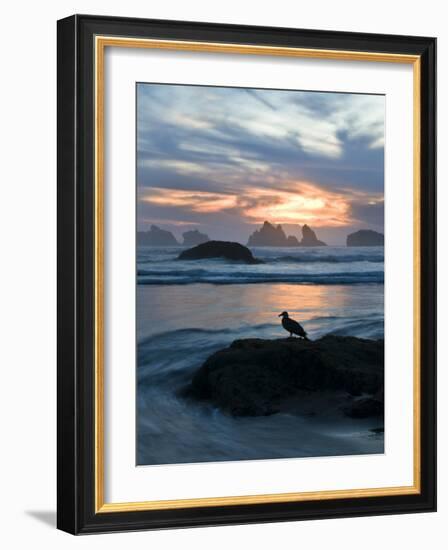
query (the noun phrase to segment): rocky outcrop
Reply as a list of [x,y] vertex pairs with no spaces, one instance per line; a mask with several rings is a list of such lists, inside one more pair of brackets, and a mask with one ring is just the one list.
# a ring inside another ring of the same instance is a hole
[[289,246],[287,237],[281,225],[275,226],[267,221],[265,221],[262,227],[254,232],[249,238],[248,242],[248,246],[267,246],[278,247]]
[[375,231],[371,230],[360,230],[356,232],[348,235],[346,242],[347,246],[384,246],[384,235]]
[[373,396],[365,397],[361,397],[354,400],[349,404],[343,408],[343,412],[348,416],[352,418],[360,418],[379,417],[384,415],[384,390]]
[[175,246],[179,244],[173,234],[169,231],[160,229],[157,225],[151,225],[150,230],[145,232],[137,232],[137,245],[156,246]]
[[254,339],[236,340],[230,346],[211,355],[194,375],[188,392],[191,397],[200,400],[206,400],[234,416],[255,416],[272,414],[281,411],[287,402],[295,399],[300,400],[304,391],[314,393],[317,400],[323,392],[333,392],[341,397],[340,410],[347,415],[358,418],[370,416],[381,416],[384,402],[384,342],[350,337],[328,335],[316,341],[306,341],[293,338],[273,340]]
[[317,239],[316,233],[306,224],[302,228],[302,239],[300,243],[301,246],[326,246],[326,243]]
[[300,245],[299,241],[298,240],[295,236],[288,236],[287,238],[287,242],[286,246],[288,246],[295,247]]
[[315,232],[306,224],[302,228],[302,240],[299,242],[295,236],[286,236],[286,235],[281,225],[275,226],[267,221],[265,221],[262,227],[254,232],[249,238],[248,242],[248,246],[258,246],[262,247],[266,246],[277,247],[317,246],[326,246],[325,243],[317,239]]
[[210,240],[207,234],[202,233],[197,230],[190,230],[183,233],[183,245],[191,247],[207,242]]
[[184,251],[178,256],[178,260],[196,260],[203,259],[222,258],[233,261],[241,262],[249,264],[254,264],[263,263],[262,261],[256,259],[248,248],[236,242],[216,241],[209,241]]

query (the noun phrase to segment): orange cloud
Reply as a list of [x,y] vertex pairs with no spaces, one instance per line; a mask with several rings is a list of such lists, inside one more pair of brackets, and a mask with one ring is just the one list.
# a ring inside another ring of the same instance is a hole
[[378,196],[359,192],[351,193],[348,189],[344,192],[336,192],[325,190],[312,182],[289,182],[282,189],[253,187],[247,188],[243,187],[239,193],[232,192],[226,193],[203,191],[160,188],[152,188],[140,200],[157,206],[181,208],[194,212],[206,214],[232,210],[248,223],[261,223],[265,220],[282,224],[303,224],[307,223],[315,227],[341,227],[350,225],[354,221],[351,216],[351,205],[354,200],[359,201],[362,195],[363,202],[378,201]]
[[[294,182],[289,185],[287,190],[252,189],[249,201],[254,205],[248,207],[245,211],[246,216],[257,223],[270,219],[276,223],[291,224],[300,224],[309,223],[317,227],[321,226],[332,227],[343,226],[351,224],[350,213],[350,200],[348,196],[325,190],[314,184],[306,182]],[[272,200],[267,200],[269,196]]]
[[146,224],[167,224],[180,227],[189,226],[197,227],[199,225],[198,222],[187,221],[171,219],[167,218],[139,218],[139,223]]
[[191,190],[184,190],[160,188],[152,188],[150,194],[144,196],[141,200],[145,202],[159,206],[174,207],[183,207],[189,210],[200,213],[212,213],[233,208],[237,206],[237,196],[233,194],[229,194]]

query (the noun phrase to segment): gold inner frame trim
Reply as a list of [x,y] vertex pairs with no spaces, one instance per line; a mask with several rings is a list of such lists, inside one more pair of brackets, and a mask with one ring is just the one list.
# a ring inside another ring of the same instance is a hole
[[[421,490],[421,429],[420,420],[421,398],[420,376],[421,372],[420,357],[420,276],[421,266],[420,253],[421,239],[420,194],[420,158],[421,154],[420,133],[421,101],[420,97],[421,77],[419,56],[383,53],[264,46],[186,41],[128,38],[109,36],[96,36],[94,45],[95,65],[95,268],[95,355],[94,359],[95,401],[95,460],[94,465],[95,488],[95,513],[121,512],[270,503],[293,502],[419,494]],[[413,485],[406,486],[307,492],[300,492],[188,499],[109,503],[104,500],[104,282],[104,56],[106,47],[138,48],[232,54],[278,56],[334,60],[404,63],[413,65],[413,171],[414,227],[413,296],[414,300],[413,399]]]

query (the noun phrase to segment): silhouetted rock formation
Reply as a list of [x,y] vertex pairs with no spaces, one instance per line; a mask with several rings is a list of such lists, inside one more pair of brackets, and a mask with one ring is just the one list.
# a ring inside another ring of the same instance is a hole
[[286,236],[285,232],[280,224],[275,226],[267,221],[265,221],[262,227],[254,232],[249,238],[248,242],[248,246],[260,246],[285,247],[308,246],[326,246],[325,243],[317,239],[315,232],[306,224],[302,228],[302,240],[299,242],[295,236]]
[[210,240],[208,235],[202,233],[197,230],[191,230],[183,233],[183,245],[191,247],[204,243]]
[[283,230],[281,225],[274,226],[266,220],[261,228],[261,229],[255,231],[249,238],[248,242],[248,246],[268,246],[277,247],[288,246],[288,240]]
[[317,239],[316,233],[306,224],[302,227],[302,239],[300,243],[301,246],[326,246],[326,243],[323,242]]
[[137,232],[137,244],[141,245],[154,246],[175,246],[179,244],[176,239],[170,231],[160,229],[157,225],[151,225],[150,230],[145,232]]
[[286,246],[290,246],[292,247],[299,246],[300,244],[298,240],[295,236],[288,236],[287,238],[287,242]]
[[360,230],[356,232],[348,235],[346,242],[347,246],[384,246],[384,235],[375,231],[371,230]]
[[384,412],[384,389],[373,396],[369,397],[362,397],[354,401],[342,409],[347,416],[354,418],[366,418],[374,416],[383,416]]
[[284,410],[286,403],[291,407],[291,401],[299,403],[305,398],[309,401],[322,399],[323,391],[337,396],[338,409],[347,415],[358,418],[383,415],[384,391],[384,342],[350,337],[328,335],[316,341],[307,341],[294,338],[271,340],[256,339],[236,340],[230,346],[211,355],[195,374],[187,393],[190,397],[208,401],[235,416],[254,416],[271,414]]
[[254,258],[251,251],[244,246],[236,242],[216,241],[209,241],[184,251],[178,256],[178,260],[192,260],[218,258],[224,258],[228,260],[243,262],[249,264],[254,264],[263,263],[262,261]]

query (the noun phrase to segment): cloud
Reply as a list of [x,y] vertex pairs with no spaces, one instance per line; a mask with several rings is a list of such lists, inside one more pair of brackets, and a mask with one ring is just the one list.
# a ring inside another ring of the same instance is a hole
[[264,105],[275,111],[278,109],[270,103],[270,102],[265,99],[254,90],[249,88],[245,88],[244,91],[248,94],[256,99]]
[[327,191],[313,184],[305,182],[294,182],[289,190],[263,189],[254,189],[247,200],[243,214],[254,222],[259,223],[265,220],[273,220],[277,223],[288,224],[311,224],[316,227],[324,226],[333,227],[350,224],[350,203],[347,196]]
[[141,201],[154,205],[175,208],[180,207],[184,209],[199,213],[212,213],[235,208],[239,198],[235,195],[195,190],[188,191],[176,189],[156,188],[152,188],[150,195],[142,196]]
[[384,139],[384,97],[371,95],[311,92],[280,91],[189,86],[150,85],[138,84],[139,128],[142,132],[150,131],[154,120],[191,131],[197,130],[211,137],[219,137],[219,133],[227,127],[240,128],[256,136],[264,136],[273,138],[290,139],[310,154],[333,158],[343,153],[343,144],[337,134],[344,130],[350,138],[367,137],[372,147],[379,147]]
[[381,219],[382,201],[384,190],[384,97],[371,95],[171,85],[137,84],[137,180],[139,203],[139,216],[156,219],[183,220],[187,223],[228,223],[231,215],[234,223],[256,223],[265,219],[278,223],[312,223],[317,226],[340,227],[344,225],[377,223]]
[[155,207],[176,210],[184,216],[188,213],[205,214],[227,213],[237,217],[246,223],[258,224],[266,220],[284,224],[311,224],[315,227],[336,227],[347,226],[358,220],[353,215],[354,206],[359,215],[362,209],[380,205],[379,197],[366,195],[360,192],[356,194],[328,191],[308,182],[290,182],[288,189],[250,187],[234,193],[223,193],[204,191],[196,189],[186,190],[171,188],[153,188],[140,197],[142,202]]

